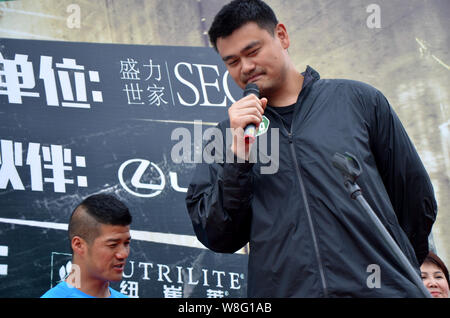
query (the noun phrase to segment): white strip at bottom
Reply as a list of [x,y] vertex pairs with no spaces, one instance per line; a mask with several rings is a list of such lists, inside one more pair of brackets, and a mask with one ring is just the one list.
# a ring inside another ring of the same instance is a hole
[[[132,230],[130,232],[132,239],[143,241],[181,246],[204,249],[208,249],[195,237],[197,236],[164,233],[144,231]],[[49,222],[36,221],[19,219],[0,218],[0,223],[4,223],[22,225],[42,228],[62,230],[68,230],[68,224]],[[240,250],[234,253],[236,254],[247,254],[244,247]]]

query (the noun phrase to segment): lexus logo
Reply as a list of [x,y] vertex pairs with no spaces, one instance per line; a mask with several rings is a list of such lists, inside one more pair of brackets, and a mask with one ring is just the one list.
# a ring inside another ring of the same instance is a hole
[[[118,177],[121,185],[126,191],[136,196],[148,198],[157,196],[164,190],[166,183],[166,179],[162,170],[155,164],[145,159],[131,159],[124,162],[120,167],[118,171]],[[177,173],[171,171],[169,174],[170,183],[173,191],[185,193],[187,192],[187,188],[183,188],[178,185],[178,178]],[[124,180],[130,180],[128,183]]]
[[[121,184],[125,190],[134,195],[140,197],[145,197],[147,198],[159,195],[165,187],[166,180],[162,171],[156,164],[144,159],[129,159],[120,166],[118,173],[118,177]],[[136,189],[132,190],[124,180],[124,174],[127,176],[132,175],[130,184]]]

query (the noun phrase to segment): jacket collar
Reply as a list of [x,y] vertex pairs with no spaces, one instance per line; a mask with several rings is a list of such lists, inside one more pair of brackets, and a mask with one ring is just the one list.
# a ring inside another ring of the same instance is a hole
[[302,73],[301,73],[304,78],[303,86],[302,89],[309,85],[311,83],[316,81],[320,79],[320,74],[311,67],[308,65],[307,64],[306,70]]

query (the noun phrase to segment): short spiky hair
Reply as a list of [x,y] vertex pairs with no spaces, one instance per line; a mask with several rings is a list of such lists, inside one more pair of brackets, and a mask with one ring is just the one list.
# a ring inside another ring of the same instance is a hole
[[125,226],[130,225],[132,221],[132,217],[126,205],[122,202],[113,196],[108,194],[96,194],[90,196],[81,202],[73,211],[69,223],[68,231],[70,242],[74,236],[78,236],[86,240],[90,245],[100,233],[99,228],[100,224],[113,225],[118,225]]
[[266,29],[269,33],[274,34],[274,30],[278,22],[275,14],[271,8],[267,4],[260,0],[233,0],[222,8],[216,15],[208,32],[211,43],[217,52],[217,39],[220,37],[226,37],[232,34],[232,32],[249,22],[254,22],[261,28]]

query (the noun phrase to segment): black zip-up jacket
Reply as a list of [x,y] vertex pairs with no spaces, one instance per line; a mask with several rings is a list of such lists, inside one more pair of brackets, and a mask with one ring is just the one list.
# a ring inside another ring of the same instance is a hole
[[[305,73],[304,82],[294,114],[290,132],[284,125],[280,116],[267,107],[264,115],[271,121],[266,135],[269,142],[274,128],[279,128],[279,168],[275,174],[262,174],[260,169],[264,163],[234,163],[224,162],[198,164],[186,197],[187,208],[197,237],[208,249],[223,253],[233,253],[250,242],[248,269],[248,297],[422,297],[421,293],[409,278],[376,231],[374,225],[357,202],[351,199],[343,184],[343,177],[332,164],[333,154],[349,152],[357,157],[364,171],[357,181],[364,196],[383,224],[420,275],[419,266],[428,252],[428,236],[437,214],[437,207],[430,179],[414,147],[400,121],[386,99],[378,90],[364,83],[348,80],[322,80],[318,73],[308,66]],[[229,119],[218,124],[225,137]],[[224,139],[224,152],[231,152]]]

